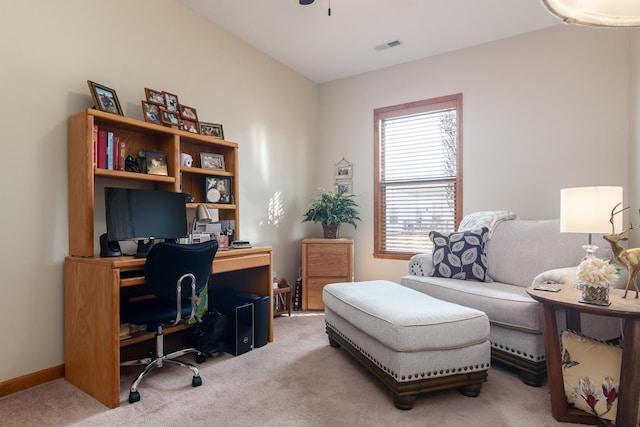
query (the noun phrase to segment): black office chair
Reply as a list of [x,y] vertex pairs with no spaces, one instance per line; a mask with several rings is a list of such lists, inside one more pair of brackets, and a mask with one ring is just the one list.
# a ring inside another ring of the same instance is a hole
[[149,290],[156,298],[142,300],[124,305],[121,314],[122,321],[128,323],[153,325],[156,330],[156,352],[155,357],[121,363],[122,366],[146,364],[144,368],[136,377],[130,389],[129,403],[140,401],[140,395],[137,388],[144,375],[154,368],[161,368],[165,362],[189,368],[193,373],[192,386],[196,387],[202,384],[198,369],[192,364],[174,359],[193,352],[200,353],[195,348],[188,348],[164,355],[162,323],[174,325],[194,318],[196,309],[196,297],[206,287],[211,271],[211,266],[218,248],[218,241],[213,240],[199,244],[185,245],[174,243],[161,243],[154,245],[147,257],[145,267],[145,282]]

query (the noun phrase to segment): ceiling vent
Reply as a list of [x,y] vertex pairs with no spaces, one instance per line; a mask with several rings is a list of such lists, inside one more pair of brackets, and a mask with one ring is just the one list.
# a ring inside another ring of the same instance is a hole
[[395,41],[388,42],[374,47],[375,50],[379,51],[394,47],[398,46],[402,43],[401,42],[397,40],[393,40]]

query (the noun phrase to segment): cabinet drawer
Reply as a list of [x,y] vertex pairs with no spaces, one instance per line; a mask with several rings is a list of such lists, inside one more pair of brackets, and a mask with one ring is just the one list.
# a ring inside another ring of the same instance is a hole
[[334,278],[309,278],[307,288],[307,310],[324,310],[324,305],[322,299],[322,293],[324,286],[331,283],[343,282],[350,281],[345,277],[338,277]]
[[349,274],[350,260],[350,247],[345,245],[310,245],[307,249],[307,275],[312,276],[339,277],[347,277]]

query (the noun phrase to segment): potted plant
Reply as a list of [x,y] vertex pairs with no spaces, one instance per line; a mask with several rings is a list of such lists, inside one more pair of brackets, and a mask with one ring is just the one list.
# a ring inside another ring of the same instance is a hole
[[350,224],[357,228],[356,221],[360,220],[357,208],[358,206],[354,199],[354,195],[341,192],[334,192],[323,190],[316,194],[310,203],[308,211],[303,216],[303,222],[322,223],[325,238],[337,238],[340,225],[344,223]]

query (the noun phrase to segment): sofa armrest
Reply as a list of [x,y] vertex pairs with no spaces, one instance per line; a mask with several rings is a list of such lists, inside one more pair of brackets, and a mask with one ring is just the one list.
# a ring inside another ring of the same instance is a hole
[[423,253],[412,256],[409,262],[409,274],[415,276],[421,276],[426,277],[431,275],[433,268],[432,253],[430,252],[428,253]]
[[[577,282],[577,266],[575,267],[569,267],[549,270],[539,274],[534,278],[532,285],[549,284],[568,284],[575,285]],[[623,268],[615,283],[612,284],[612,288],[625,289],[628,278],[628,274],[627,270]]]

